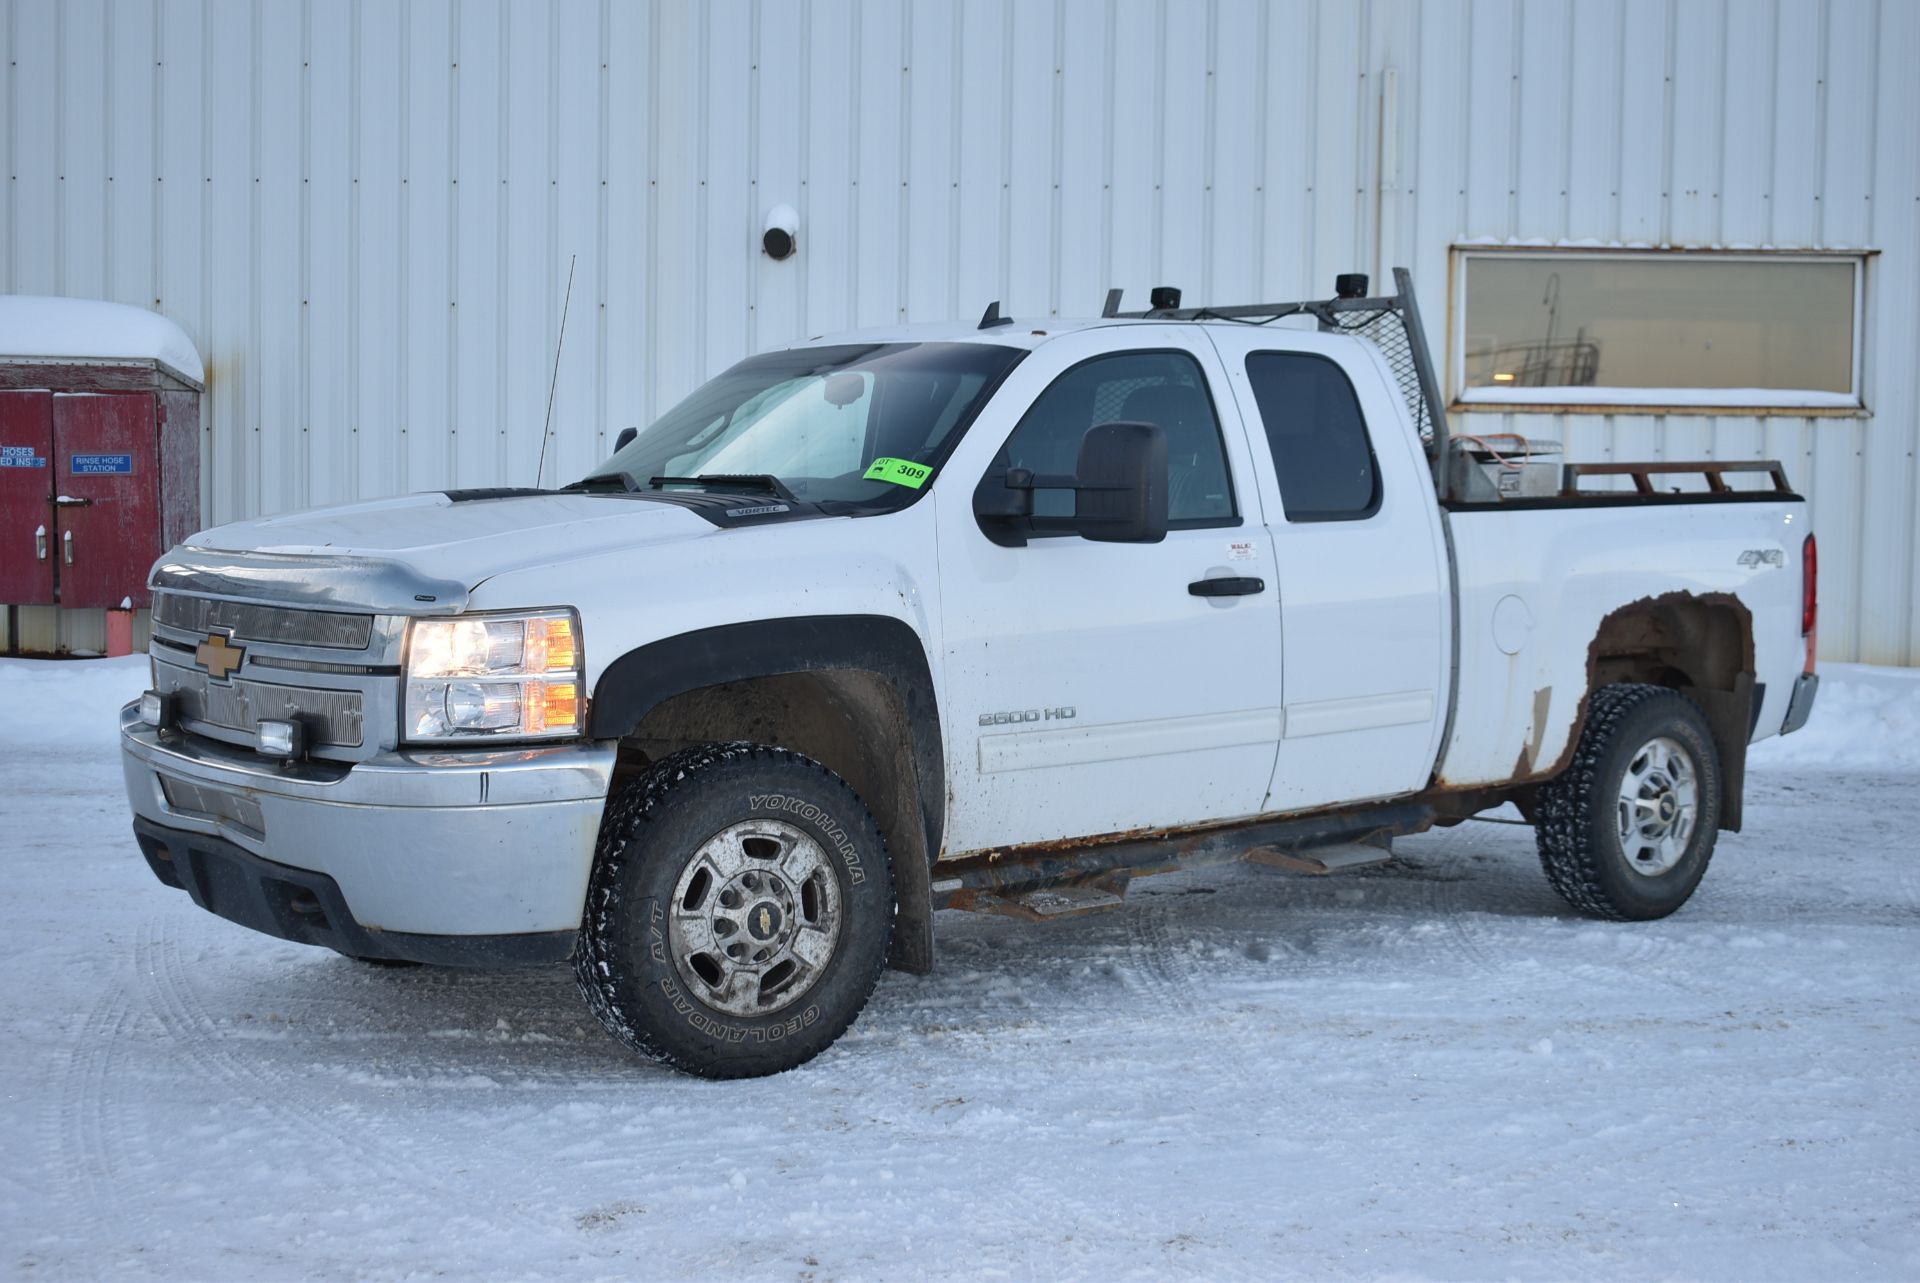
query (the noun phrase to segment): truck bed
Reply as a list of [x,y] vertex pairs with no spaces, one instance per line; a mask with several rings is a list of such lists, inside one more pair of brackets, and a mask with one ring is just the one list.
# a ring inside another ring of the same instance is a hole
[[1753,740],[1778,730],[1805,653],[1796,632],[1776,625],[1800,617],[1800,544],[1808,529],[1805,501],[1792,493],[1731,491],[1678,494],[1581,494],[1542,499],[1446,505],[1458,573],[1456,710],[1435,774],[1445,786],[1550,778],[1567,756],[1593,677],[1590,650],[1608,617],[1679,593],[1722,604],[1748,620],[1754,679]]

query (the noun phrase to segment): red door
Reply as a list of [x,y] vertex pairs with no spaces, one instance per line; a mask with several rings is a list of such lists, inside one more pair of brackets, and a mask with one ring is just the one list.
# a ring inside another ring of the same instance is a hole
[[68,609],[114,607],[129,598],[135,608],[148,606],[147,575],[161,552],[157,448],[154,397],[147,393],[57,396],[53,399],[54,477],[61,607]]
[[0,604],[25,605],[54,603],[54,566],[53,467],[51,394],[44,391],[0,391]]

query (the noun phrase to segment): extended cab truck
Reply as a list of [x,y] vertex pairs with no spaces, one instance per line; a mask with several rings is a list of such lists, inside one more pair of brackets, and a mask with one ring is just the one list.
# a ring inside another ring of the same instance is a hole
[[1396,295],[1303,303],[1185,311],[1157,290],[1154,311],[1084,320],[905,327],[813,342],[744,360],[619,448],[595,474],[561,489],[438,492],[254,520],[199,533],[154,566],[153,689],[121,714],[126,779],[139,845],[158,878],[232,921],[364,959],[486,966],[571,959],[588,1002],[615,1036],[670,1065],[716,1078],[774,1072],[815,1056],[856,1018],[884,966],[927,970],[939,907],[1046,917],[1116,905],[1133,875],[1240,857],[1317,873],[1388,856],[1392,839],[1512,801],[1535,826],[1547,877],[1576,908],[1608,918],[1649,920],[1677,910],[1701,879],[1720,829],[1738,829],[1746,744],[1804,723],[1813,699],[1814,546],[1803,506],[1775,465],[1616,465],[1633,489],[1585,490],[1587,467],[1531,462],[1531,447],[1450,438],[1405,274]]

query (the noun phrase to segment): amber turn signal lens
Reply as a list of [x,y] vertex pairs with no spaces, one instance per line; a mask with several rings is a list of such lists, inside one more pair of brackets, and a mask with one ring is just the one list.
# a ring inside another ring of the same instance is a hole
[[579,708],[578,689],[575,683],[529,682],[525,707],[526,731],[533,733],[577,728]]
[[577,647],[571,620],[566,618],[532,618],[528,622],[528,668],[533,671],[571,671],[577,665]]

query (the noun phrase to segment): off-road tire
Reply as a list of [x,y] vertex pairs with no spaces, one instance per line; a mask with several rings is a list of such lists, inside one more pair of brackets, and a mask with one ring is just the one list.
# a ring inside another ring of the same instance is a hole
[[[1719,759],[1704,714],[1688,698],[1668,688],[1640,683],[1603,686],[1594,696],[1573,760],[1562,774],[1539,790],[1535,815],[1537,847],[1544,870],[1554,889],[1573,907],[1592,916],[1618,921],[1642,921],[1666,917],[1682,906],[1697,887],[1709,864],[1718,833],[1722,782]],[[1691,834],[1676,864],[1658,876],[1648,876],[1633,867],[1619,836],[1618,801],[1620,789],[1636,753],[1660,736],[1676,742],[1693,761],[1698,799]]]
[[[741,743],[702,745],[667,757],[615,792],[603,818],[574,968],[590,1009],[615,1037],[642,1055],[683,1072],[718,1079],[764,1076],[800,1066],[831,1045],[860,1015],[886,962],[894,920],[893,874],[886,844],[866,805],[844,780],[820,763],[784,749]],[[790,1005],[765,1015],[738,1015],[702,1000],[673,959],[671,912],[677,885],[702,846],[732,825],[769,818],[793,826],[818,843],[839,889],[840,926],[836,945],[815,979]]]

